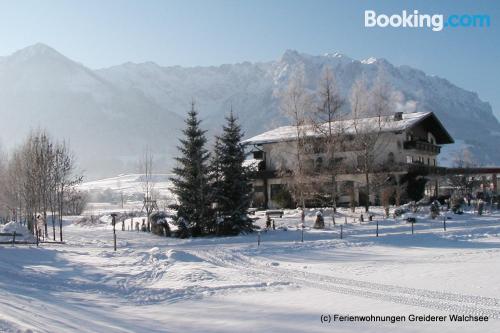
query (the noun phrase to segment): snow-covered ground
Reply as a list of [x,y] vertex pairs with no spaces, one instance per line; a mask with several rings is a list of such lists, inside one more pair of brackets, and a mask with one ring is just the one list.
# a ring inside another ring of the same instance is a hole
[[[139,211],[143,208],[144,186],[144,174],[120,174],[119,176],[84,182],[79,185],[78,189],[88,193],[91,201],[87,203],[84,215],[98,215],[102,213]],[[153,187],[154,195],[157,199],[157,203],[160,209],[164,209],[166,205],[175,202],[174,198],[170,191],[171,183],[169,180],[170,174],[153,174],[150,179],[154,183]],[[108,198],[95,201],[95,196],[107,193],[115,199]],[[122,207],[121,199],[122,194],[124,201]]]
[[[65,229],[66,244],[43,244],[39,247],[24,245],[1,245],[0,250],[0,331],[13,332],[29,330],[36,332],[335,332],[498,332],[500,328],[500,212],[479,217],[471,214],[452,215],[444,232],[442,220],[432,220],[419,216],[412,236],[411,225],[402,220],[379,219],[379,238],[375,237],[376,222],[354,223],[350,215],[340,240],[340,226],[331,227],[327,216],[327,230],[312,230],[314,211],[308,212],[304,241],[300,241],[302,231],[295,228],[300,218],[298,212],[290,211],[282,219],[276,218],[276,226],[288,229],[260,232],[261,244],[257,246],[258,234],[221,238],[176,239],[159,237],[142,232],[118,231],[118,252],[113,251],[111,226],[104,222],[91,226],[67,222]],[[489,322],[452,323],[448,322],[341,322],[321,323],[321,315],[425,315],[472,314],[489,316]],[[264,216],[258,215],[258,224],[264,225]]]
[[[126,194],[142,193],[144,184],[144,174],[122,174],[114,177],[85,182],[78,186],[79,189],[89,191],[96,191],[101,192],[109,189],[115,191],[120,191]],[[169,194],[168,189],[170,185],[169,177],[172,175],[168,174],[155,174],[151,176],[151,180],[154,184],[154,189],[162,194]]]

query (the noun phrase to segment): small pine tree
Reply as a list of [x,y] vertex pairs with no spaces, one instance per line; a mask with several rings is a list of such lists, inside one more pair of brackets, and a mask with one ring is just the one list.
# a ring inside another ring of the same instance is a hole
[[178,148],[181,156],[176,158],[178,165],[173,170],[175,177],[171,178],[173,185],[173,191],[177,196],[179,201],[178,218],[184,219],[187,223],[192,235],[195,236],[207,233],[212,219],[209,206],[209,185],[207,161],[209,160],[209,154],[205,147],[206,142],[205,131],[200,129],[200,123],[194,102],[192,102],[191,109],[185,122],[187,126],[183,131],[185,138],[181,139]]
[[252,223],[247,214],[250,203],[250,193],[251,189],[249,184],[248,171],[243,165],[245,158],[244,149],[240,142],[243,136],[242,130],[236,119],[232,111],[226,119],[227,123],[223,128],[223,134],[217,138],[212,163],[212,169],[214,173],[213,193],[215,201],[218,203],[218,212],[225,218],[223,229],[218,231],[222,234],[237,234],[241,232],[248,232],[252,231]]

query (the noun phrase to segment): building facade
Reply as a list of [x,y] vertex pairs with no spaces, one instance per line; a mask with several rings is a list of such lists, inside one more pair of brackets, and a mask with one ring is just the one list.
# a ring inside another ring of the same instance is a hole
[[[453,139],[435,115],[431,112],[416,112],[414,113],[396,113],[388,116],[341,120],[320,126],[331,128],[338,133],[335,148],[324,144],[321,128],[310,125],[297,127],[291,126],[280,127],[263,133],[243,141],[250,154],[247,163],[255,169],[252,182],[254,191],[254,206],[270,208],[281,206],[276,200],[290,180],[289,176],[297,167],[297,162],[301,164],[301,170],[308,170],[311,175],[318,171],[312,178],[304,178],[304,185],[311,180],[328,183],[328,177],[322,177],[321,170],[330,165],[336,165],[336,183],[338,188],[336,199],[339,204],[344,204],[353,200],[359,203],[361,195],[366,184],[365,167],[365,158],[366,152],[363,148],[366,140],[370,141],[370,178],[373,179],[382,174],[389,174],[397,179],[414,169],[431,169],[439,167],[437,158],[443,144],[453,143]],[[376,192],[367,199],[372,202],[376,202]],[[298,141],[302,140],[299,151]],[[297,157],[300,153],[300,162]],[[335,156],[333,161],[330,156]]]

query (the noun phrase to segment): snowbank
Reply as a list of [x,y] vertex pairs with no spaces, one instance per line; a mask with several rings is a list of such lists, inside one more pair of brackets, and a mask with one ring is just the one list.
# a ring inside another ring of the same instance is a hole
[[[14,221],[12,221],[8,223],[0,226],[0,233],[16,233],[16,240],[22,241],[35,242],[35,238],[32,234],[26,227],[19,223]],[[11,241],[13,237],[7,236],[0,236],[0,241]]]

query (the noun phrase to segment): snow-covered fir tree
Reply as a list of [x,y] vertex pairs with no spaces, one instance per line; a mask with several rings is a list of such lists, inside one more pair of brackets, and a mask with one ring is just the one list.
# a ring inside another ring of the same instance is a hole
[[227,123],[223,127],[223,132],[221,136],[216,139],[214,154],[211,165],[212,172],[214,173],[213,192],[214,201],[218,203],[217,210],[219,215],[224,217],[224,224],[218,226],[218,230],[219,234],[237,234],[241,232],[250,232],[252,229],[252,221],[247,217],[247,213],[250,202],[250,193],[251,189],[249,184],[248,173],[243,164],[245,157],[244,148],[240,143],[243,136],[242,130],[235,117],[232,111],[226,118]]
[[205,146],[207,141],[205,135],[205,131],[200,128],[200,121],[193,101],[186,122],[187,127],[183,130],[184,138],[180,139],[180,144],[178,148],[181,156],[176,158],[177,165],[173,170],[175,177],[171,178],[173,185],[173,192],[177,195],[179,203],[178,218],[183,218],[186,222],[193,236],[204,234],[210,231],[208,227],[213,219],[210,212],[208,166],[209,154]]

